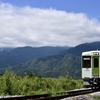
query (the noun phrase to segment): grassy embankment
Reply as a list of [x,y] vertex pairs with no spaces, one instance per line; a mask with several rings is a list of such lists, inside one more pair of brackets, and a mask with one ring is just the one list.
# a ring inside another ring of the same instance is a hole
[[60,76],[62,77],[56,78],[44,78],[36,76],[32,74],[26,75],[22,77],[23,76],[19,76],[11,72],[6,71],[1,77],[0,75],[0,95],[28,95],[43,94],[48,93],[52,94],[53,93],[65,91],[72,90],[77,88],[81,88],[83,87],[82,82],[82,80],[77,80],[73,79],[68,75],[65,76],[67,77]]

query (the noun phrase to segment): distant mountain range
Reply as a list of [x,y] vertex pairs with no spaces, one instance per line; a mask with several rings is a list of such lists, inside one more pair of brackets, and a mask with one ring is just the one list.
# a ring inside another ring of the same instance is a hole
[[9,67],[16,73],[19,74],[23,75],[26,71],[26,73],[30,73],[30,72],[35,74],[38,75],[46,77],[54,77],[65,76],[67,72],[73,77],[76,78],[81,78],[81,54],[83,51],[96,50],[100,50],[100,42],[94,42],[92,43],[86,43],[78,45],[74,47],[68,48],[70,47],[35,47],[37,48],[29,47],[23,47],[4,49],[0,48],[1,49],[0,54],[0,73],[3,73],[6,68]]
[[78,45],[74,47],[70,48],[69,49],[62,52],[61,54],[65,55],[66,54],[70,54],[78,56],[81,56],[81,53],[85,51],[98,50],[100,50],[100,42],[95,42],[91,43],[86,43]]
[[64,50],[66,50],[69,48],[67,47],[52,47],[48,46],[44,47],[31,47],[27,46],[25,47],[11,48],[0,48],[1,49],[0,52],[0,68],[2,68],[15,65],[22,63],[24,63],[30,60],[37,59],[35,58],[40,58],[48,56],[60,54],[58,53]]

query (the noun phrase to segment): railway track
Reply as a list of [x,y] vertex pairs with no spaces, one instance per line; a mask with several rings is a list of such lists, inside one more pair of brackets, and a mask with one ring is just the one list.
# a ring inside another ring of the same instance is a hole
[[67,91],[58,93],[56,94],[60,96],[52,96],[49,94],[45,94],[30,96],[26,96],[12,97],[8,97],[0,98],[0,100],[60,100],[61,99],[70,97],[80,95],[87,94],[100,91],[100,89],[93,90],[89,88],[88,89],[86,88],[87,89],[83,88],[85,89],[80,89],[69,91]]

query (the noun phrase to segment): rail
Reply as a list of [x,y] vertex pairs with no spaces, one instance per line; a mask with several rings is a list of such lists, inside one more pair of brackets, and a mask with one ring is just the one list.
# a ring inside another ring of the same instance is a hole
[[70,97],[80,95],[87,94],[95,92],[100,91],[100,89],[93,90],[89,88],[83,88],[85,89],[80,89],[68,91],[62,92],[57,93],[57,95],[60,95],[58,96],[52,96],[49,94],[44,94],[31,96],[27,96],[15,97],[1,98],[0,99],[1,100],[60,100],[61,99]]

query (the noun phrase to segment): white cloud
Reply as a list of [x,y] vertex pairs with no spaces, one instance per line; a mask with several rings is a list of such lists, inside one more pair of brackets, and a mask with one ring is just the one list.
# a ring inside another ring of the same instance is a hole
[[73,46],[86,42],[100,41],[100,23],[98,20],[94,19],[89,19],[87,15],[83,13],[72,13],[74,12],[68,13],[64,11],[60,11],[50,8],[51,9],[47,9],[33,8],[28,6],[22,7],[13,6],[13,5],[5,3],[0,3],[0,47],[4,46],[8,47],[29,46],[52,46]]

